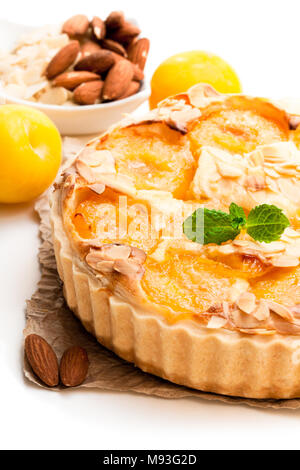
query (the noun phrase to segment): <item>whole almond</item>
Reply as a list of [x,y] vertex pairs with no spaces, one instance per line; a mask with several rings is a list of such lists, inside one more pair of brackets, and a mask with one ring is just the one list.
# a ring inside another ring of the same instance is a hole
[[139,39],[137,36],[135,37],[128,43],[127,48],[127,54],[129,55],[131,52],[131,50]]
[[39,377],[42,382],[51,387],[53,387],[57,385],[59,381],[59,373],[57,357],[52,348],[47,342],[47,341],[40,336],[35,334],[31,334],[26,337],[25,342],[25,353],[28,360],[35,374]]
[[97,43],[96,42],[91,40],[88,40],[82,44],[80,50],[80,54],[79,59],[81,59],[96,52],[98,52],[101,50],[101,46]]
[[114,30],[119,28],[123,26],[125,22],[124,13],[120,11],[114,11],[112,12],[111,12],[105,21],[106,27],[109,30]]
[[134,37],[138,36],[141,32],[139,28],[131,23],[127,22],[125,22],[122,27],[115,30],[111,32],[109,32],[109,38],[121,43],[127,45],[131,42]]
[[97,103],[98,100],[100,100],[102,89],[105,82],[98,80],[94,81],[83,83],[77,87],[74,91],[74,98],[75,102],[81,105],[91,105]]
[[74,16],[73,16],[66,21],[63,25],[62,30],[62,32],[67,34],[69,37],[73,37],[82,36],[88,31],[89,25],[89,21],[86,15],[83,15],[79,14]]
[[78,346],[73,346],[66,350],[63,355],[60,364],[60,374],[61,382],[67,387],[74,387],[79,385],[83,383],[86,378],[88,372],[89,362],[87,352],[82,348]]
[[105,38],[106,32],[106,26],[103,20],[98,17],[94,17],[92,20],[91,25],[94,36],[99,40]]
[[128,66],[132,67],[134,75],[133,76],[133,80],[137,81],[141,81],[144,79],[144,75],[143,71],[139,68],[137,64],[134,64],[127,59],[120,55],[116,53],[112,52],[113,56],[114,54],[115,63],[117,63],[121,61],[124,61],[128,63]]
[[143,72],[137,64],[134,64],[130,62],[132,65],[132,66],[134,73],[133,80],[140,82],[141,81],[144,79],[144,74]]
[[101,42],[101,46],[105,49],[112,51],[122,56],[127,57],[127,53],[124,47],[119,43],[111,39],[103,39]]
[[97,80],[100,80],[100,76],[94,73],[87,71],[78,71],[72,72],[66,72],[62,74],[57,76],[52,83],[53,86],[67,88],[65,89],[72,90],[78,86],[83,83]]
[[139,91],[140,87],[140,83],[136,81],[131,81],[131,82],[128,88],[127,89],[118,99],[119,100],[129,97],[135,94]]
[[89,55],[78,61],[74,68],[77,71],[88,71],[100,74],[105,72],[111,68],[115,64],[115,59],[112,52],[107,50],[101,50]]
[[149,51],[150,46],[150,42],[149,39],[145,38],[141,38],[132,45],[129,50],[128,55],[129,60],[138,65],[141,70],[145,70],[144,69]]
[[115,64],[116,63],[123,60],[127,60],[126,58],[121,55],[112,51],[110,52],[112,53],[115,60]]
[[51,79],[65,71],[69,67],[74,63],[80,50],[80,46],[78,41],[75,40],[70,42],[59,51],[52,59],[48,65],[46,69],[45,74],[48,79]]
[[129,61],[125,60],[121,60],[114,65],[109,71],[105,80],[102,95],[103,100],[113,100],[117,99],[125,93],[129,86],[133,78],[134,74],[132,65]]

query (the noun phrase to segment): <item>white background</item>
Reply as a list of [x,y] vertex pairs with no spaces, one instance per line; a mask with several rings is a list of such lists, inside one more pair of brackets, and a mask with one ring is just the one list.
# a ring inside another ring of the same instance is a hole
[[[38,223],[31,204],[12,207],[0,206],[0,386],[0,447],[7,449],[90,449],[263,449],[300,448],[300,411],[283,411],[262,410],[191,399],[171,401],[140,396],[131,394],[72,391],[65,393],[56,393],[40,390],[23,382],[21,366],[25,300],[34,292],[39,276],[37,257],[38,245]],[[128,16],[137,18],[143,30],[152,40],[152,49],[148,70],[149,76],[162,59],[180,51],[195,49],[204,49],[219,54],[233,65],[239,74],[245,93],[277,97],[290,96],[300,97],[300,38],[300,6],[298,1],[258,0],[193,0],[110,1],[104,2],[87,0],[57,1],[9,0],[1,4],[0,16],[15,22],[38,25],[59,22],[72,14],[83,13],[105,17],[110,10],[123,9]]]

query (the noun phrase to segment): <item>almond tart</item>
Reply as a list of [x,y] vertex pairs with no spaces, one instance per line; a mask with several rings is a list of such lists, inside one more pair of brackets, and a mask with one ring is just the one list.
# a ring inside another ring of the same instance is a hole
[[[300,398],[300,138],[299,117],[278,104],[267,100],[240,95],[221,95],[208,85],[199,84],[185,93],[165,100],[155,109],[142,118],[129,117],[86,146],[63,174],[51,197],[51,218],[56,259],[67,303],[86,329],[104,346],[143,370],[178,384],[209,392],[250,398]],[[231,202],[238,204],[247,212],[260,203],[274,204],[285,212],[291,223],[278,241],[270,243],[256,242],[243,232],[234,240],[218,245],[203,245],[191,242],[183,234],[182,223],[196,208],[203,207],[227,210]]]

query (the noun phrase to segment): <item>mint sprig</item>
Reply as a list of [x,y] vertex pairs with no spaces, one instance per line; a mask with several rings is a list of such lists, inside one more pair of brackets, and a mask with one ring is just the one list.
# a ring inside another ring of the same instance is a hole
[[205,245],[210,243],[221,244],[225,240],[234,239],[240,233],[239,229],[235,228],[232,223],[232,218],[230,214],[226,214],[225,212],[199,208],[191,216],[186,219],[183,226],[185,235],[192,241]]
[[248,216],[246,227],[247,227],[247,232],[251,237],[260,242],[264,242],[269,243],[278,240],[284,231],[290,224],[289,219],[283,214],[282,210],[273,205],[263,204],[252,209]]
[[229,214],[222,211],[212,210],[205,208],[199,208],[189,217],[185,221],[183,225],[183,230],[188,239],[204,245],[212,243],[219,245],[227,241],[235,239],[240,233],[244,228],[250,236],[256,241],[269,243],[278,240],[286,228],[290,226],[290,222],[284,214],[282,210],[275,206],[266,204],[260,205],[251,210],[247,218],[243,208],[232,202],[229,209]]
[[231,203],[229,210],[232,221],[232,226],[237,229],[239,229],[245,226],[247,221],[246,215],[243,208],[234,203]]

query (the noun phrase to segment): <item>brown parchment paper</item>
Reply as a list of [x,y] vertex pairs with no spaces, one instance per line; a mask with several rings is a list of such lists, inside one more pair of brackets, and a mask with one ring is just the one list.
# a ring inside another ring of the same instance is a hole
[[[26,316],[26,326],[24,330],[24,337],[32,333],[38,334],[45,338],[52,346],[60,360],[65,349],[73,345],[80,345],[86,349],[89,357],[90,363],[88,376],[85,382],[77,388],[90,388],[109,391],[132,392],[169,399],[192,397],[208,400],[216,400],[233,404],[242,404],[261,408],[288,409],[295,409],[300,408],[300,399],[286,400],[259,400],[230,397],[207,393],[180,386],[141,371],[133,365],[124,361],[100,345],[82,326],[72,313],[65,303],[60,279],[57,271],[50,230],[48,195],[44,194],[37,202],[35,208],[40,218],[40,231],[41,243],[39,251],[39,258],[41,270],[41,277],[36,291],[31,299],[27,301]],[[64,138],[64,152],[65,160],[70,161],[85,143],[86,139]],[[46,388],[35,375],[25,357],[24,362],[24,374],[27,379],[37,385]],[[61,385],[50,390],[59,391],[66,390]]]

